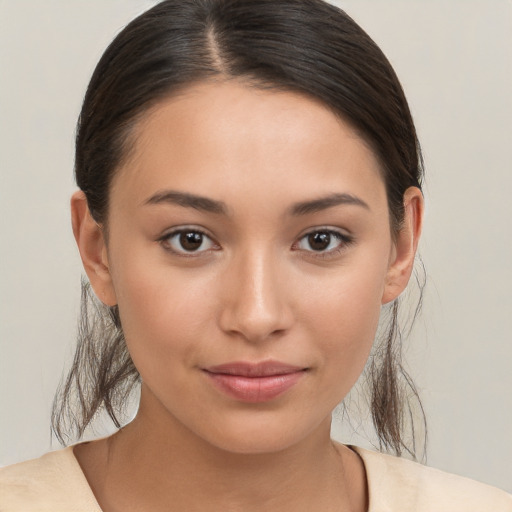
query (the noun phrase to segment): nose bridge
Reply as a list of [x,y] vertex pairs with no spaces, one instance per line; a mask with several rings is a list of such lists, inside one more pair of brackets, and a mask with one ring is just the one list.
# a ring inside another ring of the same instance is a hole
[[281,271],[281,263],[271,248],[267,248],[260,244],[257,248],[254,245],[234,257],[230,265],[229,281],[226,298],[221,316],[224,330],[238,333],[248,340],[254,342],[264,340],[274,333],[286,330],[290,323],[290,314],[286,298],[286,288]]

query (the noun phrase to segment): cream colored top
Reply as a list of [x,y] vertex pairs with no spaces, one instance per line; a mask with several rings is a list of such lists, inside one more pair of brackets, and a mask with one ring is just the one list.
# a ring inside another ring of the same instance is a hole
[[[406,460],[356,447],[352,447],[363,459],[367,474],[369,491],[369,512],[512,512],[512,496],[498,489],[472,480],[447,473]],[[74,455],[72,446],[64,449],[49,453],[37,459],[20,463],[0,469],[0,512],[102,512]]]

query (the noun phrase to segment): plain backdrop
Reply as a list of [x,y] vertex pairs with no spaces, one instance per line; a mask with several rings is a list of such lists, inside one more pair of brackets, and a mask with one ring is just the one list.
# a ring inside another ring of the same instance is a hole
[[[337,3],[358,21],[384,50],[402,81],[413,112],[425,154],[427,214],[421,252],[428,274],[423,313],[407,342],[408,365],[420,389],[429,421],[428,465],[487,482],[512,492],[512,229],[512,162],[512,2],[507,0],[341,0]],[[37,456],[59,445],[51,444],[49,426],[51,401],[63,370],[72,355],[78,309],[81,266],[70,228],[68,199],[74,188],[72,176],[74,128],[86,85],[96,63],[107,44],[126,23],[155,2],[137,0],[0,0],[0,464],[6,464]],[[336,421],[333,434],[346,441],[370,444]]]

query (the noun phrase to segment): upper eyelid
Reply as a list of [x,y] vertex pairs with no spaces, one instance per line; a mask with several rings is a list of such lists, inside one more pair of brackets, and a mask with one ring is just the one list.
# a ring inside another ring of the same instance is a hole
[[159,238],[159,240],[163,240],[171,237],[177,234],[185,232],[196,232],[208,237],[213,241],[216,239],[206,230],[202,228],[194,226],[181,226],[179,227],[171,228],[165,231]]
[[[166,243],[170,245],[169,240],[170,239],[182,233],[192,232],[199,233],[203,236],[209,239],[212,244],[220,247],[220,245],[211,235],[200,228],[194,227],[179,227],[173,228],[167,231],[161,236],[156,240],[159,244],[163,245]],[[210,251],[211,249],[204,250],[195,252],[193,251],[180,251],[175,249],[171,247],[164,247],[164,249],[173,253],[180,256],[195,257],[201,255]]]
[[[355,241],[355,237],[352,234],[346,233],[339,229],[331,228],[320,228],[322,227],[312,229],[299,236],[294,243],[294,245],[308,236],[315,233],[328,233],[335,236],[340,242],[342,246],[346,246],[351,244]],[[320,251],[316,254],[319,256],[322,254],[326,255],[336,250],[332,249],[328,251]],[[310,251],[306,250],[306,252],[312,252]]]
[[318,233],[326,233],[342,240],[354,239],[353,238],[353,236],[343,233],[343,232],[331,229],[317,229],[319,230],[314,230],[307,232],[298,238],[297,240],[301,240],[313,234]]
[[[320,232],[326,232],[338,236],[343,239],[353,241],[354,236],[342,229],[328,226],[319,226],[310,228],[298,235],[294,240],[294,244],[309,235]],[[158,241],[163,241],[180,233],[187,232],[197,232],[209,238],[214,243],[220,246],[216,239],[213,235],[203,228],[198,226],[189,226],[185,225],[182,226],[171,228],[163,233],[158,239]]]
[[[170,228],[162,234],[162,238],[167,237],[174,234],[187,231],[194,232],[198,232],[207,236],[214,239],[214,237],[209,231],[204,228],[198,226],[190,225],[181,226]],[[351,236],[347,233],[344,233],[344,229],[327,226],[319,226],[317,227],[308,228],[296,237],[299,239],[309,234],[319,232],[329,232],[336,233],[342,235]]]
[[331,260],[335,260],[351,246],[355,243],[355,237],[350,234],[345,234],[336,229],[326,229],[318,228],[309,231],[297,239],[297,242],[294,242],[294,246],[310,234],[320,232],[327,232],[337,236],[339,243],[336,247],[329,250],[322,251],[318,251],[296,248],[295,250],[301,257],[306,259],[310,262],[312,257],[314,262],[323,260],[327,261]]
[[318,227],[310,228],[297,237],[297,241],[311,234],[321,232],[325,232],[335,234],[341,237],[346,238],[353,238],[353,235],[346,230],[339,228],[332,227],[326,226],[322,226]]

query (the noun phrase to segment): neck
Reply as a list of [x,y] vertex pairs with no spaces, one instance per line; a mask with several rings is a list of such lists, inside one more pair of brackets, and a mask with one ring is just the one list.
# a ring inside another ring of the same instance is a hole
[[295,511],[309,510],[338,511],[366,510],[366,483],[363,466],[357,455],[346,447],[334,444],[330,438],[330,418],[326,419],[315,431],[298,443],[277,451],[266,453],[233,453],[213,445],[191,432],[173,417],[155,419],[154,410],[150,416],[142,399],[138,415],[133,422],[103,443],[103,464],[98,465],[103,475],[96,473],[99,486],[91,485],[104,511],[130,510],[134,503],[144,503],[144,508],[150,510],[167,510],[171,502],[176,510],[200,511],[220,510],[249,512],[266,510]]

